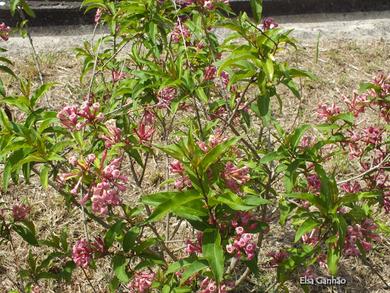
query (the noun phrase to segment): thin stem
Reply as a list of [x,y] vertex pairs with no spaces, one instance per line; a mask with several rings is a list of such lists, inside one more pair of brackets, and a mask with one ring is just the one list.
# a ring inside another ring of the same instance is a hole
[[340,181],[337,182],[338,185],[352,181],[360,178],[363,177],[368,174],[374,171],[375,171],[381,167],[384,163],[388,162],[390,155],[387,155],[379,164],[362,173],[348,179],[347,179]]
[[97,292],[92,283],[91,282],[91,281],[86,272],[84,268],[82,266],[81,268],[86,278],[88,283],[92,289],[94,293],[98,293]]

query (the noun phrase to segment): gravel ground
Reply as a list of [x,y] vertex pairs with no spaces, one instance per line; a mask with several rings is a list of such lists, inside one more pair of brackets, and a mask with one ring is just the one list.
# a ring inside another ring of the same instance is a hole
[[[294,29],[293,35],[304,43],[311,42],[320,35],[322,39],[339,40],[337,39],[350,40],[390,40],[390,11],[383,11],[381,12],[365,12],[342,14],[317,14],[285,16],[275,17],[275,20],[280,23],[281,27],[288,29]],[[59,51],[76,47],[81,46],[84,41],[90,41],[92,38],[93,26],[69,26],[67,27],[49,27],[33,28],[32,35],[34,39],[34,43],[38,52]],[[11,54],[20,53],[30,54],[30,46],[27,39],[14,36],[5,45]],[[217,33],[222,37],[227,33],[222,30]],[[98,35],[103,33],[102,29],[98,29]]]

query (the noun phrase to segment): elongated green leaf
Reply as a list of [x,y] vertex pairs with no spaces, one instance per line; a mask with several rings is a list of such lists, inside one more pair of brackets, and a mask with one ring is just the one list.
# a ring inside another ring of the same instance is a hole
[[188,266],[187,266],[180,280],[180,284],[182,285],[183,284],[192,276],[202,270],[206,268],[207,268],[207,264],[203,261],[199,261],[197,260],[193,262]]
[[48,166],[43,166],[40,171],[40,178],[41,184],[44,189],[47,189],[48,187],[49,171],[49,170]]
[[274,72],[274,65],[272,59],[269,57],[268,57],[265,62],[263,68],[266,74],[269,81],[271,81],[273,80]]
[[304,134],[310,127],[310,125],[303,125],[296,129],[295,130],[289,139],[289,142],[292,148],[295,149],[298,145],[301,139]]
[[338,264],[340,257],[340,255],[335,249],[332,245],[329,245],[328,252],[327,263],[329,272],[333,275],[333,276],[337,274],[338,268]]
[[31,245],[36,246],[40,245],[39,244],[35,234],[35,230],[34,225],[30,222],[24,221],[13,225],[13,227],[14,231],[20,235],[23,239]]
[[34,107],[41,97],[51,88],[56,84],[54,83],[47,83],[45,84],[44,84],[35,91],[30,100],[31,106],[32,107]]
[[261,20],[262,16],[262,9],[263,1],[261,0],[250,0],[250,4],[253,16],[254,19],[257,24],[259,24]]
[[218,230],[214,229],[206,229],[203,234],[202,247],[202,253],[205,258],[208,262],[217,283],[219,283],[223,280],[224,268],[224,254],[223,249],[221,245],[221,236]]
[[294,241],[296,242],[300,240],[303,235],[311,231],[316,227],[320,225],[319,224],[318,222],[310,218],[305,221],[304,221],[297,231],[295,235],[295,237]]
[[238,142],[240,138],[238,137],[234,137],[218,145],[209,151],[204,157],[201,161],[199,165],[202,170],[205,171],[213,164],[218,161],[223,154],[230,148]]
[[201,199],[203,197],[198,191],[194,190],[186,190],[188,191],[178,192],[168,192],[167,194],[170,198],[158,206],[157,207],[151,215],[148,220],[149,221],[156,221],[160,219],[170,212],[175,212],[176,208],[184,205],[189,202],[197,199]]

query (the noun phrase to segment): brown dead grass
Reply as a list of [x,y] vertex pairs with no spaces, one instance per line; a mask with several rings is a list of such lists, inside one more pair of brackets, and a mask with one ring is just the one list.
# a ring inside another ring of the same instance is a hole
[[[329,42],[321,39],[317,58],[316,42],[311,43],[297,51],[290,51],[285,57],[295,66],[312,71],[319,79],[315,81],[301,81],[303,99],[299,101],[286,92],[285,105],[279,116],[285,125],[290,125],[297,114],[299,122],[313,122],[313,113],[319,102],[339,101],[342,94],[349,94],[356,89],[359,83],[371,79],[378,71],[390,69],[390,45],[387,41],[357,42]],[[73,232],[69,236],[70,243],[74,243],[82,233],[82,215],[78,209],[65,207],[63,198],[53,190],[43,190],[34,178],[31,184],[23,184],[11,187],[7,193],[1,193],[1,199],[8,207],[18,201],[26,201],[32,205],[31,217],[37,225],[40,237],[45,238],[53,232],[58,234],[63,227]],[[81,100],[84,87],[79,83],[80,61],[76,59],[72,52],[65,51],[57,53],[47,53],[40,56],[45,80],[57,82],[58,86],[51,92],[48,103],[55,108]],[[339,275],[348,278],[348,285],[341,288],[312,288],[311,292],[385,292],[379,277],[357,259],[353,258],[342,261]],[[275,281],[275,271],[263,267],[267,260],[266,254],[271,250],[285,247],[292,236],[290,227],[278,228],[275,222],[275,229],[271,229],[272,233],[267,236],[264,242],[263,257],[260,261],[260,279],[252,278],[237,292],[263,292]],[[15,276],[16,269],[24,268],[28,251],[26,245],[15,235],[14,240],[16,244],[15,255],[10,247],[0,252],[0,292],[5,292],[14,287],[9,279],[18,280]],[[83,274],[77,269],[71,285],[63,285],[52,282],[41,283],[43,292],[92,292]],[[383,239],[368,256],[384,277],[390,282],[390,257],[388,253],[390,247],[388,239]],[[104,286],[111,275],[108,261],[99,259],[97,273],[86,271],[98,292],[106,292]],[[37,82],[37,72],[30,56],[15,56],[15,66],[18,73]],[[148,181],[157,181],[165,169],[157,161],[147,173]],[[172,245],[179,251],[183,248],[183,235],[193,233],[183,224]],[[132,187],[123,198],[133,202],[142,192]],[[296,282],[289,282],[290,292],[302,292]],[[157,186],[149,185],[143,192],[153,191]],[[90,230],[93,231],[93,224],[89,223]],[[384,217],[385,221],[390,222],[389,217]],[[169,223],[175,226],[174,220]],[[38,254],[40,250],[32,250]]]

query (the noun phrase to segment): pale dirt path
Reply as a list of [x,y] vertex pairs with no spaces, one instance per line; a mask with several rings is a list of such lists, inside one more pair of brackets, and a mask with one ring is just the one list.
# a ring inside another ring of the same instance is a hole
[[[359,41],[370,40],[381,40],[390,41],[390,11],[383,11],[381,12],[372,12],[340,14],[321,14],[303,15],[283,16],[275,17],[275,20],[280,23],[280,26],[287,29],[295,29],[293,34],[297,39],[303,43],[309,43],[317,39],[319,32],[322,40],[326,39],[333,40],[355,40]],[[57,27],[34,28],[33,33],[34,43],[38,52],[56,51],[60,51],[77,47],[82,46],[83,42],[92,40],[92,35],[93,27],[89,26]],[[19,53],[20,54],[30,54],[30,47],[27,39],[14,36],[10,38],[7,43],[1,43],[9,50],[9,54]],[[226,35],[226,31],[222,30],[217,32],[221,38]],[[100,34],[103,33],[100,29]]]

